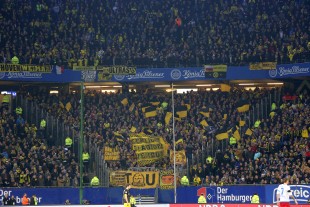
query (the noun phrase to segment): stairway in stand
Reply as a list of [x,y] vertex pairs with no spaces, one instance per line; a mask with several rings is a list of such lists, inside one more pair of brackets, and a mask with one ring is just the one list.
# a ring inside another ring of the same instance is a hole
[[155,204],[155,197],[153,196],[141,195],[139,195],[135,197],[136,201],[136,203],[137,205],[142,204]]

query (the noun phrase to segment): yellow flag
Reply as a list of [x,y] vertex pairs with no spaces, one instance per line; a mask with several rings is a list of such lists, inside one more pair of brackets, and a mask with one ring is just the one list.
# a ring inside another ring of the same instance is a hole
[[132,128],[131,127],[130,132],[134,133],[135,131],[136,133],[136,129],[133,125]]
[[185,141],[182,139],[178,139],[180,140],[176,141],[175,145],[176,143],[176,145],[180,143],[183,143]]
[[151,106],[145,106],[147,107],[142,107],[142,112],[145,113],[145,110]]
[[190,110],[191,109],[191,105],[189,104],[184,104],[187,108],[187,110]]
[[224,114],[223,119],[226,120],[227,118],[227,114]]
[[71,111],[69,110],[73,107],[72,106],[70,102],[68,102],[65,107],[67,111]]
[[249,104],[245,104],[237,108],[237,111],[240,113],[249,111],[250,104],[249,106]]
[[206,120],[203,120],[199,123],[203,126],[209,126]]
[[230,92],[231,88],[229,85],[225,84],[221,84],[220,87],[222,92]]
[[64,106],[64,105],[60,100],[59,105],[63,110]]
[[241,138],[240,134],[238,130],[239,129],[236,129],[233,134],[233,137],[237,139],[238,140],[242,139]]
[[133,102],[129,108],[129,110],[131,113],[134,109],[135,105]]
[[146,118],[153,117],[157,116],[157,112],[155,107],[147,107],[145,110],[145,116]]
[[241,120],[239,122],[239,126],[241,127],[245,125],[245,121]]
[[302,132],[302,137],[305,138],[309,138],[309,134],[307,129],[303,129]]
[[253,132],[250,128],[248,128],[245,133],[246,135],[251,136]]
[[128,100],[129,99],[125,98],[121,100],[121,102],[125,107],[128,103]]
[[171,112],[167,112],[165,118],[165,124],[168,125],[172,116],[172,113]]
[[225,133],[221,133],[216,135],[216,139],[219,140],[229,139],[228,138],[228,134],[226,131]]

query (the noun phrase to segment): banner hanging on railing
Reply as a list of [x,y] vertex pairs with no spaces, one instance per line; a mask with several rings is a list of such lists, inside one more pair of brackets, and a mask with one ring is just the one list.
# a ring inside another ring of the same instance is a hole
[[159,172],[157,171],[147,171],[143,172],[137,171],[114,171],[110,173],[110,185],[113,186],[126,186],[124,185],[129,184],[134,188],[146,188],[144,189],[151,188],[155,188],[158,186],[159,182]]
[[21,64],[6,64],[0,63],[0,72],[30,72],[47,73],[51,73],[52,71],[52,66],[50,65],[39,65]]
[[276,69],[277,65],[277,63],[275,62],[259,62],[257,63],[250,63],[249,68],[251,70],[272,70]]
[[160,171],[160,188],[163,189],[173,189],[174,187],[174,174],[173,170],[164,170]]

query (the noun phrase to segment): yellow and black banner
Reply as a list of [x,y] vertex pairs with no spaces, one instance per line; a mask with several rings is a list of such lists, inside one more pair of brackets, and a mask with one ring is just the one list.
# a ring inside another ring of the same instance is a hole
[[203,115],[205,117],[210,117],[210,113],[209,110],[210,112],[209,108],[205,107],[203,107],[203,108],[199,110],[199,113]]
[[[175,151],[176,160],[176,164],[181,165],[185,165],[186,163],[186,157],[185,150],[181,150],[179,151]],[[174,154],[172,150],[170,152],[170,162],[173,163],[174,163]]]
[[275,62],[261,62],[257,63],[252,63],[249,65],[249,69],[252,70],[272,70],[276,69],[277,65],[277,63]]
[[204,68],[205,72],[205,76],[206,78],[215,79],[222,78],[226,78],[227,69],[227,65],[205,65]]
[[174,187],[174,174],[173,170],[165,170],[160,172],[160,188],[163,189],[173,189]]
[[109,179],[110,185],[113,186],[125,186],[126,184],[126,175],[127,171],[112,171],[110,174]]
[[187,112],[188,109],[187,106],[183,105],[183,106],[176,107],[176,113],[179,118],[186,118],[188,113]]
[[250,106],[249,102],[245,100],[242,100],[238,102],[236,106],[237,106],[237,110],[240,114],[241,113],[249,111]]
[[110,173],[110,185],[113,186],[125,186],[126,184],[130,184],[132,188],[155,188],[158,186],[159,182],[159,172],[157,171],[148,171],[144,172],[136,171],[114,171]]
[[153,117],[157,116],[157,108],[153,106],[149,106],[151,107],[147,107],[144,109],[144,113],[146,118]]
[[113,66],[107,67],[101,66],[97,66],[98,74],[103,73],[101,74],[118,75],[135,75],[136,73],[136,67],[120,66]]
[[52,71],[52,66],[50,65],[37,65],[19,64],[0,64],[0,72],[30,72],[47,73],[51,73]]
[[115,161],[120,160],[120,153],[119,148],[115,147],[116,148],[113,148],[105,146],[104,149],[104,160],[107,161]]
[[166,156],[167,156],[167,151],[168,147],[165,141],[162,137],[148,135],[144,133],[140,133],[138,134],[130,134],[130,139],[132,146],[132,150],[134,150],[136,154],[137,158],[137,161],[140,166],[144,166],[155,162],[161,159]]

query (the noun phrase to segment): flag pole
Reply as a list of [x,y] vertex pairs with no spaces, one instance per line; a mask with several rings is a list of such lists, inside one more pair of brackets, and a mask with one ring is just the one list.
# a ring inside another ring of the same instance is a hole
[[174,203],[178,202],[177,201],[176,183],[176,152],[175,135],[175,118],[174,113],[175,109],[174,104],[174,87],[172,82],[171,86],[172,90],[172,123],[173,121],[172,125],[173,141],[173,150],[174,164],[174,168],[173,166],[174,172]]

